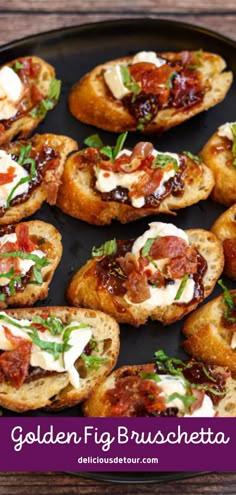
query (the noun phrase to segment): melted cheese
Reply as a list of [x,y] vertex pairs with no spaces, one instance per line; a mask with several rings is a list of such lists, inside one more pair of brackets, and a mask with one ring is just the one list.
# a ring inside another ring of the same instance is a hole
[[[127,296],[124,296],[127,302],[140,308],[150,311],[159,306],[167,306],[173,303],[177,304],[180,303],[188,303],[193,299],[195,284],[193,279],[189,278],[185,286],[181,296],[178,300],[175,300],[176,295],[183,279],[176,279],[171,283],[161,288],[156,287],[149,285],[150,297],[141,303],[132,303]],[[181,229],[172,224],[167,224],[160,222],[153,222],[149,224],[150,228],[141,236],[136,239],[132,247],[132,253],[138,257],[147,240],[151,238],[167,236],[175,236],[184,239],[189,246],[189,240],[187,234]],[[162,269],[164,263],[168,261],[167,259],[163,260],[158,260],[158,264]],[[151,263],[144,269],[149,269],[153,271],[153,264]]]
[[[19,264],[18,264],[21,275],[25,275],[35,263],[33,260],[27,259],[23,259],[19,258]],[[2,246],[7,242],[15,243],[17,241],[17,237],[15,233],[11,233],[13,234],[7,234],[1,237],[0,238],[0,246]],[[4,286],[9,284],[10,278],[4,277],[0,277],[0,286]],[[30,254],[35,254],[41,258],[45,256],[44,252],[40,250],[35,250]]]
[[220,137],[225,137],[232,141],[233,141],[233,134],[231,126],[236,124],[236,122],[231,122],[233,123],[226,123],[222,125],[219,127],[217,132]]
[[[117,64],[108,68],[104,73],[104,79],[106,83],[114,97],[119,100],[123,98],[127,95],[130,94],[130,90],[124,85],[121,72],[121,64]],[[153,64],[159,67],[167,62],[163,59],[157,57],[155,52],[149,52],[143,51],[136,54],[133,58],[131,64],[143,62],[148,62]],[[122,65],[127,65],[126,63]]]
[[0,71],[0,120],[9,119],[15,116],[18,110],[18,103],[21,98],[23,90],[23,85],[19,77],[14,70],[7,66],[4,66]]
[[[63,372],[67,371],[69,374],[70,382],[75,388],[79,388],[80,384],[80,380],[79,375],[74,366],[75,361],[77,360],[92,337],[92,329],[89,327],[72,330],[68,343],[72,347],[63,354],[61,352],[58,360],[50,353],[42,349],[34,343],[32,344],[30,360],[31,366],[36,367],[38,366],[45,370],[52,371]],[[11,324],[3,320],[5,319],[0,319],[0,349],[4,351],[13,349],[11,342],[6,338],[3,325],[7,326],[13,335],[18,336],[27,340],[31,341],[30,335],[27,329],[31,324],[30,320],[27,319],[17,320],[11,317]],[[63,344],[63,335],[67,330],[69,328],[79,326],[79,322],[74,321],[64,327],[63,334],[57,335],[52,335],[48,329],[43,332],[38,332],[39,339],[45,342],[53,342],[59,344]],[[26,328],[17,328],[14,323],[21,325]],[[7,314],[1,311],[0,315],[5,315]]]
[[[10,167],[14,168],[14,177],[12,181],[8,183],[4,184],[0,186],[0,207],[5,207],[7,202],[8,197],[12,190],[18,183],[22,179],[29,175],[25,169],[15,161],[12,159],[11,155],[6,153],[4,150],[0,150],[0,173],[7,173]],[[28,192],[29,185],[28,181],[24,183],[19,185],[14,192],[12,196],[12,199],[20,195]]]
[[236,332],[233,332],[231,340],[231,348],[234,349],[236,348]]
[[[116,173],[96,167],[94,167],[94,171],[96,176],[96,187],[99,191],[104,193],[109,192],[115,189],[119,186],[130,190],[135,188],[141,178],[145,175],[145,171],[140,171],[138,170],[133,172],[125,173],[120,172]],[[158,187],[153,194],[157,196],[161,196],[165,191],[165,184],[170,178],[174,177],[176,172],[174,167],[168,167],[168,170],[163,169],[163,176]],[[145,204],[145,196],[139,194],[134,192],[130,197],[131,205],[136,208],[142,208]],[[172,153],[164,153],[153,150],[152,154],[155,158],[158,154],[171,156],[175,160],[176,160],[179,167],[180,160],[178,154]],[[118,159],[123,153],[129,156],[132,154],[130,150],[124,149],[117,155]]]

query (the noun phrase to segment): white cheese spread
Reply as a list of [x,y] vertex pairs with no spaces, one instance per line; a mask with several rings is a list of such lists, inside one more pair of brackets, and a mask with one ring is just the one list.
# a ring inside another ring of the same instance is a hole
[[[138,307],[150,311],[159,306],[167,306],[173,303],[177,304],[180,303],[187,303],[192,300],[194,293],[195,283],[192,278],[188,278],[187,282],[179,299],[175,300],[176,295],[183,279],[174,279],[172,283],[168,284],[164,287],[160,287],[160,288],[149,285],[150,297],[141,303],[132,303],[127,296],[124,296],[127,302],[131,304],[134,304]],[[136,239],[132,247],[132,253],[137,255],[138,257],[147,240],[151,238],[167,236],[175,236],[184,239],[189,246],[189,240],[187,234],[181,229],[172,224],[167,224],[160,222],[153,222],[149,224],[150,228],[141,236]],[[149,269],[153,271],[153,264],[150,262],[148,266],[144,269]],[[168,263],[168,258],[164,260]]]
[[231,340],[231,348],[234,349],[236,348],[236,332],[233,332]]
[[[106,83],[114,97],[119,100],[123,98],[130,93],[130,90],[124,85],[121,71],[121,67],[128,64],[117,64],[108,68],[104,73],[104,78]],[[131,61],[131,65],[142,62],[148,62],[153,64],[159,67],[167,62],[164,59],[157,57],[155,52],[150,51],[150,52],[143,51],[136,54]]]
[[[22,179],[29,175],[25,169],[15,161],[12,159],[11,155],[6,153],[4,150],[0,150],[0,174],[7,174],[11,166],[14,170],[14,177],[12,181],[8,183],[4,184],[0,186],[0,207],[6,207],[8,197],[13,189],[19,182]],[[27,193],[29,186],[29,181],[19,185],[14,192],[11,199],[13,199],[18,196],[22,194]]]
[[4,66],[0,71],[0,120],[9,119],[15,116],[18,110],[18,103],[22,96],[23,90],[23,85],[19,77],[14,70],[7,66]]
[[[96,189],[101,192],[109,192],[115,189],[119,186],[128,189],[129,191],[133,190],[130,197],[130,201],[133,207],[138,208],[142,208],[145,204],[145,197],[137,192],[135,194],[135,187],[139,182],[142,177],[145,176],[145,171],[139,170],[132,172],[127,173],[117,172],[113,172],[110,170],[106,170],[98,167],[94,167],[94,170],[96,178]],[[165,189],[165,183],[177,173],[174,166],[169,165],[167,170],[163,169],[163,175],[158,188],[154,191],[154,195],[160,196],[164,193]],[[158,154],[160,155],[164,155],[172,157],[176,161],[179,167],[180,161],[178,154],[172,153],[164,153],[153,150],[152,154],[155,158]],[[123,153],[129,156],[132,154],[130,150],[124,149],[117,155],[118,159]]]
[[232,141],[233,141],[234,137],[233,139],[232,125],[236,125],[236,122],[232,122],[230,123],[226,123],[222,125],[219,127],[217,132],[220,137],[225,137]]
[[[38,366],[45,370],[52,371],[63,372],[67,371],[69,374],[70,382],[75,388],[79,388],[80,384],[80,380],[79,375],[74,366],[75,361],[77,360],[92,337],[92,331],[91,327],[79,328],[76,329],[81,323],[74,321],[64,327],[63,333],[59,335],[52,335],[50,331],[46,329],[45,331],[37,333],[41,341],[48,342],[53,342],[57,344],[63,344],[63,335],[70,327],[75,327],[75,329],[71,331],[68,343],[71,347],[63,353],[59,353],[59,358],[55,359],[54,355],[42,349],[34,343],[32,343],[30,362],[31,366],[36,367]],[[14,336],[18,336],[31,341],[29,328],[32,322],[27,319],[18,320],[11,317],[11,323],[1,318],[1,316],[7,316],[5,312],[0,312],[0,349],[5,351],[14,349],[11,343],[6,337],[3,325],[7,327]],[[23,328],[18,328],[16,325],[20,324]]]

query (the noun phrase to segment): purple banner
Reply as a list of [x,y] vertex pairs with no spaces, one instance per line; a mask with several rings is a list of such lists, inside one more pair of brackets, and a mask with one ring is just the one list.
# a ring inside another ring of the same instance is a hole
[[75,418],[71,417],[55,418],[51,417],[43,418],[0,418],[0,471],[74,471],[78,472],[95,471],[236,471],[236,420],[229,418],[225,419],[219,418],[210,419],[196,418],[167,418],[131,418]]

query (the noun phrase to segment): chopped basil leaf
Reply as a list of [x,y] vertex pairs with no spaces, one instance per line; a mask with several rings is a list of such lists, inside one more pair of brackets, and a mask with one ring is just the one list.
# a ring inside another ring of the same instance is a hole
[[81,323],[81,324],[67,327],[65,331],[64,332],[63,337],[63,341],[65,345],[67,345],[69,341],[71,334],[74,330],[76,330],[84,328],[89,328],[89,326],[90,325]]
[[6,294],[2,293],[1,295],[0,293],[0,300],[1,302],[5,301],[6,297]]
[[143,256],[147,256],[149,253],[152,246],[156,239],[160,237],[161,236],[157,236],[153,238],[148,238],[143,247],[141,251],[141,255]]
[[32,181],[36,174],[36,164],[35,159],[29,157],[30,152],[32,147],[32,143],[30,143],[26,146],[22,146],[20,152],[17,162],[20,165],[30,164],[30,171],[29,175],[25,177],[20,179],[10,192],[7,198],[5,209],[9,208],[10,204],[15,192],[18,188],[19,186],[23,184]]
[[63,333],[64,327],[63,323],[57,318],[53,316],[50,316],[45,319],[40,316],[35,316],[32,321],[32,325],[35,323],[37,323],[43,326],[44,328],[49,330],[52,335],[59,335]]
[[112,240],[106,241],[104,244],[97,248],[95,247],[92,248],[92,257],[102,256],[107,255],[115,254],[117,250],[117,244],[116,239],[114,239]]
[[234,301],[235,297],[236,299],[236,294],[232,294],[231,296],[230,292],[225,285],[224,286],[222,279],[218,280],[218,283],[223,290],[223,302],[226,306],[226,311],[224,312],[224,316],[227,320],[227,321],[231,323],[235,323],[236,321],[236,317],[233,317],[229,316],[230,312],[230,311],[235,310],[236,312],[236,304]]
[[128,67],[122,65],[120,68],[121,75],[122,81],[124,85],[129,91],[135,95],[137,95],[141,92],[142,88],[140,84],[136,81],[134,77],[132,76]]
[[185,155],[193,161],[198,164],[201,164],[202,163],[202,159],[200,157],[195,155],[188,151],[184,151],[183,154]]
[[83,359],[87,368],[91,368],[95,370],[98,370],[102,364],[109,361],[109,358],[105,357],[100,357],[92,355],[87,355],[84,353],[82,353],[81,356]]
[[202,53],[202,49],[198,50],[195,54],[195,58],[196,56],[197,62],[194,64],[190,64],[188,67],[188,69],[198,69],[202,64],[202,59],[201,61]]
[[177,71],[173,71],[170,75],[167,82],[166,82],[165,86],[170,89],[174,88],[173,87],[173,81],[174,77],[178,74]]
[[36,345],[47,352],[53,355],[55,360],[59,360],[60,354],[64,352],[70,348],[70,347],[72,347],[67,344],[65,347],[64,343],[49,342],[40,339],[37,330],[31,327],[28,333],[29,336],[35,345]]
[[170,155],[166,153],[158,153],[152,163],[151,168],[165,168],[169,165],[172,164],[176,173],[178,170],[178,161]]
[[49,87],[48,96],[40,101],[38,105],[34,108],[29,113],[32,117],[37,118],[43,119],[46,115],[48,111],[54,108],[58,100],[60,95],[61,85],[61,81],[58,80],[54,78],[53,77],[51,81]]
[[19,70],[24,68],[24,66],[20,61],[16,61],[12,67],[12,69],[16,72]]
[[11,268],[9,272],[1,273],[0,274],[0,278],[9,278],[13,276],[14,274],[14,268]]
[[233,137],[233,144],[232,148],[233,160],[233,166],[236,167],[236,123],[235,123],[231,125],[231,130]]
[[190,408],[192,404],[196,401],[196,397],[192,395],[183,395],[177,392],[175,392],[169,396],[167,400],[167,403],[170,402],[175,399],[179,399],[183,402],[185,409],[186,412],[189,413]]
[[125,141],[127,137],[128,133],[127,131],[118,136],[116,143],[114,148],[110,146],[105,146],[100,149],[100,152],[106,155],[107,156],[114,162],[117,156],[122,149]]
[[[18,258],[31,260],[35,263],[33,267],[33,274],[35,278],[36,283],[40,284],[43,282],[43,278],[41,272],[42,268],[49,265],[50,263],[48,259],[45,256],[41,258],[37,255],[32,253],[26,253],[22,251],[12,251],[14,252],[10,252],[0,253],[0,258],[3,257]],[[19,279],[16,276],[13,280],[15,281],[20,281],[20,276]]]
[[154,373],[152,373],[142,372],[140,375],[141,378],[153,380],[157,382],[157,383],[161,381],[161,380],[158,374]]
[[99,147],[103,146],[103,143],[99,135],[97,134],[95,134],[88,136],[84,141],[84,143],[89,147]]
[[189,275],[187,274],[185,274],[182,280],[178,290],[177,292],[174,300],[179,300],[181,297],[187,284],[188,278],[189,280]]
[[106,156],[111,160],[113,160],[113,152],[112,147],[107,145],[108,146],[103,146],[100,150],[100,152]]

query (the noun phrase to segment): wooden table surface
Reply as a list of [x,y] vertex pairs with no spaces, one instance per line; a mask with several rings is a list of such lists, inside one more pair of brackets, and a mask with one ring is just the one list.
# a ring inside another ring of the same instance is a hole
[[[219,33],[236,40],[236,0],[199,0],[195,3],[190,0],[96,0],[55,0],[50,2],[46,0],[12,0],[8,2],[1,0],[0,5],[0,41],[1,45],[28,35],[63,27],[112,19],[147,17],[170,19],[181,21],[212,29]],[[119,494],[123,492],[129,495],[154,494],[162,495],[167,494],[197,495],[236,494],[236,473],[213,473],[176,481],[161,483],[123,485],[91,480],[63,473],[46,473],[0,473],[0,495],[26,495],[30,494],[41,495],[47,494],[62,495],[80,494],[93,495]]]

